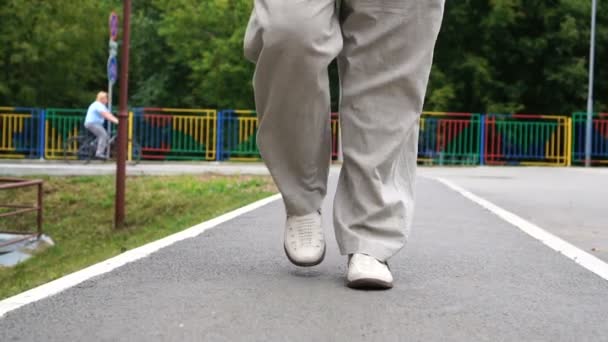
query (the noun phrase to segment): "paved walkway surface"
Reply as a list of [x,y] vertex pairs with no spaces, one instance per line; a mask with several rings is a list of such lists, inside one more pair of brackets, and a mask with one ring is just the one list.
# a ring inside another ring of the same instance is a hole
[[[385,292],[354,291],[343,286],[347,260],[338,254],[331,223],[331,192],[324,206],[324,226],[328,239],[328,254],[320,266],[305,269],[292,266],[284,256],[282,245],[283,206],[279,200],[224,223],[196,237],[178,242],[147,257],[86,281],[61,293],[10,312],[0,319],[0,341],[408,341],[511,341],[532,340],[555,341],[603,341],[608,335],[608,281],[595,274],[437,181],[436,176],[446,179],[533,223],[606,262],[608,219],[608,173],[602,170],[523,168],[443,168],[439,169],[420,169],[417,187],[417,208],[414,231],[408,246],[390,262],[397,282],[395,288]],[[335,188],[336,172],[331,175],[331,189]]]
[[[269,174],[267,169],[262,163],[231,163],[209,162],[189,163],[185,162],[175,163],[151,162],[142,162],[137,165],[128,162],[126,170],[128,175],[162,175],[185,174],[215,173],[220,174],[240,174],[263,175]],[[0,161],[0,176],[9,176],[56,175],[77,176],[100,175],[111,175],[116,173],[116,163],[93,161],[88,164],[78,163],[68,164],[60,161],[54,162],[42,161],[38,162],[16,161]]]

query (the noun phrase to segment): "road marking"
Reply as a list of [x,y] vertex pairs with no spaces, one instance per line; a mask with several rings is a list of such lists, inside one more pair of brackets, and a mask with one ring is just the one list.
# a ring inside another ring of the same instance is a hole
[[437,177],[435,179],[473,202],[490,211],[496,215],[544,244],[554,250],[562,254],[576,263],[606,280],[608,280],[608,264],[596,257],[567,242],[532,223],[470,192],[450,181],[443,178]]
[[139,247],[60,278],[4,300],[0,301],[0,318],[7,313],[23,306],[54,295],[94,277],[107,273],[128,263],[144,258],[161,249],[180,241],[198,236],[209,229],[266,205],[281,198],[281,194],[277,194],[245,206],[177,233]]
[[580,173],[594,174],[597,175],[608,175],[608,169],[592,168],[583,168],[577,167],[572,169]]

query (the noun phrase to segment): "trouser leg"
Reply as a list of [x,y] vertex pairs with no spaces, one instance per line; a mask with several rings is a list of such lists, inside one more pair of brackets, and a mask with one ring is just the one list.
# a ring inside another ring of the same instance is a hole
[[283,197],[288,215],[304,215],[319,209],[325,195],[330,161],[330,97],[327,67],[342,49],[342,39],[334,0],[256,0],[245,38],[245,56],[256,64],[256,68],[253,81],[254,85],[256,108],[259,120],[257,143],[262,157]]
[[342,89],[340,112],[344,160],[334,204],[334,222],[336,237],[342,254],[365,253],[382,260],[390,258],[404,246],[412,223],[414,206],[414,189],[419,121],[431,66],[434,46],[442,20],[444,0],[395,0],[387,1],[365,0],[345,0],[342,5],[341,14],[344,48],[339,58],[339,65]]
[[90,124],[85,126],[87,129],[97,137],[97,147],[96,156],[104,156],[105,151],[107,146],[108,139],[108,135],[105,129],[102,125],[94,124]]

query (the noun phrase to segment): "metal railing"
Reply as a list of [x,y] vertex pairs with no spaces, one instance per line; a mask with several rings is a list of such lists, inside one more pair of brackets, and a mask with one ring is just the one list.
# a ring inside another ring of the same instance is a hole
[[133,136],[141,146],[141,159],[156,160],[216,160],[216,129],[217,111],[210,109],[187,109],[165,108],[135,108],[133,122]]
[[510,115],[490,114],[485,117],[484,123],[485,139],[484,155],[485,163],[490,165],[569,166],[571,162],[571,119],[563,116],[515,114]]
[[[596,165],[603,164],[608,164],[608,113],[594,113],[592,119],[591,156],[591,163]],[[574,113],[572,119],[572,163],[578,165],[583,165],[585,161],[585,147],[586,131],[587,113]]]
[[0,212],[0,218],[3,218],[22,214],[35,211],[37,212],[37,232],[32,232],[2,231],[1,233],[13,234],[19,237],[4,242],[0,242],[0,248],[2,248],[29,239],[34,236],[39,237],[43,232],[43,180],[30,180],[15,178],[10,178],[2,177],[0,180],[0,191],[5,190],[37,186],[37,200],[35,205],[0,203],[0,208],[9,209],[7,212]]
[[44,140],[44,135],[41,131],[44,118],[44,113],[43,109],[18,107],[0,107],[0,158],[12,158],[17,159],[30,158],[40,158],[43,153],[40,142]]
[[218,113],[218,135],[217,142],[218,160],[247,161],[254,161],[260,159],[260,154],[256,142],[256,137],[258,126],[258,119],[255,111],[249,110],[223,110]]
[[[421,115],[418,145],[418,162],[427,165],[533,165],[554,166],[581,165],[584,161],[586,113],[574,113],[572,117],[556,115],[451,113],[447,112],[426,112]],[[256,142],[258,123],[256,112],[251,110],[176,109],[170,108],[135,108],[133,114],[129,114],[128,142],[129,160],[134,153],[133,140],[139,143],[138,155],[144,160],[186,160],[251,161],[260,160],[260,155]],[[0,107],[0,158],[34,158],[59,159],[63,157],[64,144],[70,137],[81,134],[86,109],[79,109]],[[592,164],[597,165],[608,165],[608,113],[596,113],[593,117],[592,128]],[[338,113],[332,113],[330,118],[331,130],[331,155],[333,160],[337,160],[340,153],[340,126]]]
[[418,143],[418,162],[427,165],[475,165],[480,163],[481,155],[481,147],[483,143],[481,127],[482,127],[481,118],[480,114],[468,113],[457,113],[427,112],[422,114],[420,121],[420,129]]

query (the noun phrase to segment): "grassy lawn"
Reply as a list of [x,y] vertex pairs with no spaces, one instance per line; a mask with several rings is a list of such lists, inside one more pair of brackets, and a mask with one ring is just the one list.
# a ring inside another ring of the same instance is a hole
[[[42,252],[37,256],[13,268],[0,268],[0,299],[5,298],[57,278],[146,243],[182,230],[196,224],[275,193],[276,189],[269,177],[199,175],[201,176],[160,176],[130,177],[127,181],[127,191],[126,228],[119,231],[113,229],[115,177],[109,176],[81,177],[37,177],[44,179],[44,230],[57,245]],[[18,218],[0,218],[0,230],[35,230],[35,214],[28,214]],[[0,203],[35,203],[35,191],[0,191]]]

